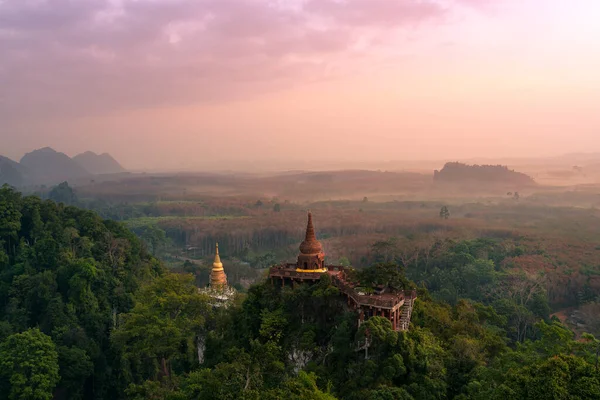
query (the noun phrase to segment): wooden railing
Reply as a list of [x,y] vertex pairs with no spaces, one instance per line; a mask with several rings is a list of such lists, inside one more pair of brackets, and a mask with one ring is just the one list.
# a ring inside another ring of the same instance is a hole
[[404,293],[399,293],[393,297],[390,298],[388,294],[386,297],[380,297],[380,295],[371,295],[361,294],[353,287],[341,279],[334,277],[333,281],[336,287],[337,287],[358,305],[365,306],[371,306],[381,308],[394,308],[398,306],[402,306],[404,302]]
[[[398,293],[391,298],[389,294],[383,295],[376,295],[360,294],[354,287],[345,280],[345,274],[342,267],[332,267],[328,266],[328,271],[332,279],[333,284],[342,292],[348,296],[356,305],[390,309],[402,306],[407,298],[416,299],[416,291],[407,291]],[[296,264],[285,264],[278,266],[272,267],[268,276],[273,277],[306,280],[319,280],[323,273],[296,272]]]

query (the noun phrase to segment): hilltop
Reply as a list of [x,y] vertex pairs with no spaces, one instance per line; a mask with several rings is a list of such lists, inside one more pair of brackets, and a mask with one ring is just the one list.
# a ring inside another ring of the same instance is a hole
[[88,151],[77,155],[72,159],[90,173],[98,175],[107,174],[113,174],[127,172],[109,153],[98,154]]
[[24,155],[20,162],[20,164],[28,168],[32,173],[34,183],[56,183],[67,180],[80,178],[90,176],[89,172],[68,156],[49,147],[45,147],[31,152]]
[[532,186],[536,184],[534,180],[529,176],[523,173],[508,169],[508,167],[500,165],[469,165],[457,162],[446,163],[442,170],[434,172],[434,181],[445,183],[476,183],[482,185],[507,184],[514,186],[521,187]]

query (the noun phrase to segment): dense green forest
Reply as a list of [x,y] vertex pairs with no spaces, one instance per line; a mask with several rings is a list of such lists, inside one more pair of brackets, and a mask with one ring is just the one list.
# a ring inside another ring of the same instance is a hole
[[194,275],[172,273],[153,254],[153,250],[122,223],[103,219],[94,212],[33,196],[25,197],[7,186],[0,189],[0,398],[13,399],[349,399],[384,400],[391,399],[600,399],[600,374],[597,367],[600,344],[592,332],[578,336],[550,315],[549,298],[541,283],[543,276],[516,274],[506,262],[528,250],[525,242],[493,239],[461,240],[442,238],[432,243],[427,252],[409,253],[403,243],[414,239],[404,237],[375,242],[373,266],[354,271],[364,285],[385,283],[419,288],[410,331],[396,333],[387,319],[372,317],[358,328],[357,319],[326,276],[318,283],[290,288],[259,281],[227,308],[211,308],[209,299],[197,291]]

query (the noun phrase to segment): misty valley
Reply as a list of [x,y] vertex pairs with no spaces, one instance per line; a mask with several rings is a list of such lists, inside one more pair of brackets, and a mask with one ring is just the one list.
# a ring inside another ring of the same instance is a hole
[[29,160],[31,177],[36,165],[47,174],[45,180],[24,182],[17,188],[6,185],[0,190],[0,382],[2,398],[77,399],[485,399],[599,398],[598,356],[600,345],[600,195],[592,174],[585,183],[563,177],[559,185],[548,176],[540,183],[529,175],[501,166],[448,163],[436,172],[351,170],[254,173],[195,173],[161,174],[124,172],[68,177],[56,154],[43,149],[42,158]]
[[600,0],[0,0],[0,400],[600,400],[600,377]]

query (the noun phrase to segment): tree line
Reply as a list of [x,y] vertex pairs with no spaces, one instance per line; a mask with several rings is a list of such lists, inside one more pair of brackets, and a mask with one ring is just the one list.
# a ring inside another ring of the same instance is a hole
[[[394,289],[419,288],[410,330],[396,333],[387,319],[375,317],[358,326],[358,315],[350,309],[326,274],[317,283],[286,287],[265,281],[251,287],[247,294],[239,295],[228,308],[213,308],[206,295],[198,292],[192,275],[169,273],[133,233],[120,223],[102,219],[92,212],[30,196],[25,197],[5,186],[0,191],[0,399],[253,399],[331,400],[432,399],[594,399],[600,397],[600,375],[598,369],[598,340],[591,334],[578,338],[558,320],[549,317],[538,282],[504,274],[497,261],[506,256],[499,243],[480,241],[435,244],[429,256],[419,255],[419,261],[376,243],[383,259],[353,273],[363,286],[386,284]],[[498,294],[495,287],[508,291],[507,295]],[[515,247],[507,250],[510,254],[521,251]],[[428,268],[421,273],[414,266]]]

